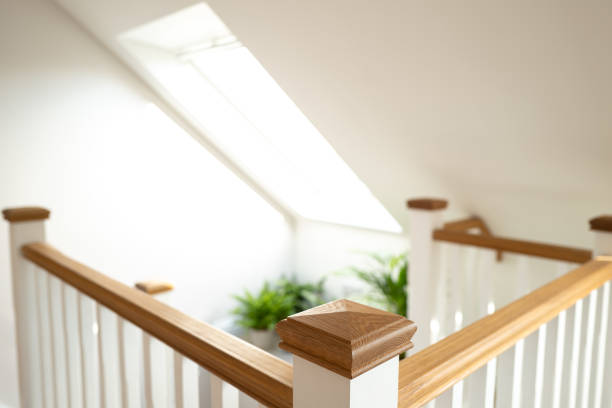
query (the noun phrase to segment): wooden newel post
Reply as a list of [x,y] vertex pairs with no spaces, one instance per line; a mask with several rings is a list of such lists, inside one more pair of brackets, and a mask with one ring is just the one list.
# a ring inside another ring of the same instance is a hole
[[[594,234],[593,256],[612,256],[612,215],[603,215],[590,220],[590,227]],[[606,384],[612,384],[612,364],[608,363],[612,361],[612,337],[609,333],[607,337],[607,342],[603,351],[604,355],[599,355],[600,364],[604,364],[602,368],[603,374],[603,378],[596,385],[597,389],[594,395],[599,396],[605,401],[612,401],[612,388]],[[600,328],[604,333],[612,328],[612,310],[608,310],[608,315],[607,330]],[[610,296],[610,282],[608,282],[604,290],[608,291],[608,296]],[[603,406],[601,400],[595,401],[593,406]],[[602,321],[601,326],[607,325]],[[604,297],[606,296],[604,291]]]
[[294,354],[293,371],[293,408],[300,408],[396,408],[398,403],[398,385],[399,355],[412,347],[411,339],[416,330],[416,325],[404,317],[347,300],[338,300],[289,317],[277,324],[276,329],[281,339],[280,347]]
[[44,208],[32,207],[4,209],[3,216],[10,223],[9,232],[10,256],[13,301],[15,312],[15,324],[20,402],[20,406],[25,407],[36,406],[35,392],[29,386],[38,371],[38,363],[29,351],[34,348],[36,339],[34,337],[35,328],[33,326],[35,321],[34,296],[32,290],[34,283],[33,265],[28,263],[21,253],[21,249],[24,244],[35,242],[41,242],[45,240],[45,220],[49,218],[50,212]]
[[410,244],[409,293],[409,315],[420,324],[419,335],[415,342],[415,351],[419,351],[429,345],[432,339],[431,332],[431,321],[436,315],[436,305],[437,297],[435,292],[441,283],[441,276],[440,269],[436,263],[440,256],[436,251],[432,235],[435,229],[442,228],[444,224],[443,215],[447,205],[447,200],[424,198],[408,200],[407,205],[409,210],[410,232]]

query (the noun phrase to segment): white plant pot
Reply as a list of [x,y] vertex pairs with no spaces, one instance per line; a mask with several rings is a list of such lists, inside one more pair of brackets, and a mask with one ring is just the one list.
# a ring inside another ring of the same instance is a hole
[[248,333],[248,341],[255,346],[262,349],[266,350],[270,350],[275,346],[275,342],[276,338],[274,330],[259,330],[251,329]]

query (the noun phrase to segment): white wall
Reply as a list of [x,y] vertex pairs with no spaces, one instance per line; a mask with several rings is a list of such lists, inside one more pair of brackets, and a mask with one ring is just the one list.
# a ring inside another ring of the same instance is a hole
[[345,227],[332,224],[306,220],[299,220],[296,225],[296,241],[295,245],[296,271],[297,275],[304,279],[318,279],[322,277],[327,277],[327,288],[331,296],[342,297],[350,294],[350,290],[359,286],[358,282],[336,273],[350,266],[362,266],[370,264],[367,254],[372,252],[392,255],[406,252],[409,247],[409,241],[407,235],[373,231],[365,229]]
[[[263,278],[290,271],[293,264],[292,227],[284,217],[257,195],[158,108],[164,105],[109,53],[83,31],[61,10],[51,2],[32,0],[0,0],[0,208],[25,205],[42,205],[52,210],[48,236],[50,242],[69,255],[128,284],[156,276],[176,283],[175,305],[195,316],[205,320],[226,312],[234,305],[229,295],[245,287],[257,287]],[[9,274],[7,225],[3,220],[0,224],[0,386],[0,403],[16,406],[16,382],[13,340],[13,316]]]
[[604,1],[463,1],[443,0],[434,2],[349,0],[289,2],[285,1],[209,0],[209,4],[304,112],[349,165],[405,228],[408,223],[403,199],[420,194],[444,194],[454,205],[483,216],[495,232],[505,235],[580,246],[590,246],[587,218],[612,210],[611,161],[606,153],[612,150],[610,118],[612,55],[608,50],[612,32],[612,3]]
[[[408,244],[404,236],[300,220],[297,225],[259,196],[194,138],[191,130],[158,98],[113,56],[52,2],[42,0],[0,1],[0,208],[25,205],[42,205],[53,211],[48,224],[48,241],[72,257],[130,285],[141,279],[162,278],[177,285],[169,302],[195,317],[210,321],[227,314],[234,304],[230,296],[245,287],[255,290],[265,278],[296,272],[303,279],[312,279],[363,260],[355,251],[401,252]],[[8,252],[8,226],[3,220],[0,227],[0,368],[0,405],[17,406],[13,319]]]
[[[436,195],[451,199],[451,211],[481,214],[497,234],[579,246],[591,245],[586,219],[611,210],[612,194],[607,176],[612,170],[612,164],[603,153],[612,150],[608,109],[612,95],[612,81],[608,80],[612,59],[606,39],[612,35],[612,6],[607,2],[588,0],[581,2],[536,2],[521,0],[506,4],[474,0],[459,4],[451,0],[441,0],[434,4],[414,2],[385,2],[374,7],[368,0],[309,1],[305,2],[230,0],[208,0],[211,7],[248,48],[404,228],[409,228],[404,199],[419,195]],[[56,0],[115,52],[120,53],[116,37],[122,32],[193,4],[199,0],[131,0],[129,9],[119,0]]]

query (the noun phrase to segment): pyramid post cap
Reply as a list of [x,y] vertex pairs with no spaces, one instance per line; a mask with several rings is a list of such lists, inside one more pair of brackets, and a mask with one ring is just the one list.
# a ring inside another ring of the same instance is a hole
[[416,331],[416,325],[405,317],[347,300],[343,299],[325,304],[291,316],[275,325],[281,340],[281,348],[350,379],[354,378],[413,347],[411,339]]

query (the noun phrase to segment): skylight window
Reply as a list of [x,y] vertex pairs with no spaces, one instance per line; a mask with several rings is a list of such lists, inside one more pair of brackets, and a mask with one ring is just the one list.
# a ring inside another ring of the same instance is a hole
[[130,31],[121,37],[122,44],[131,55],[136,58],[161,91],[177,105],[185,116],[233,161],[282,204],[304,218],[387,231],[400,232],[401,228],[397,222],[372,194],[248,50],[235,37],[207,5],[202,3]]

